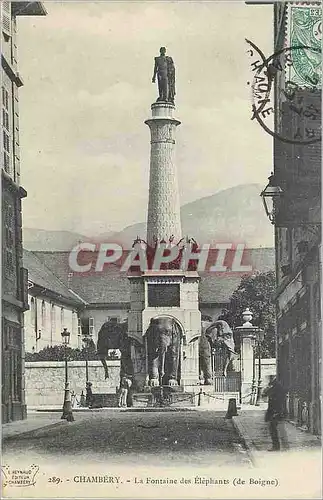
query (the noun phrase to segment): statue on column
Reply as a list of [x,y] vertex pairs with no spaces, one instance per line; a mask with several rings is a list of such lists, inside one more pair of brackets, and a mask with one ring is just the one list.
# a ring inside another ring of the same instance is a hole
[[155,83],[157,75],[159,95],[156,101],[160,101],[169,102],[174,104],[175,93],[175,68],[173,60],[170,56],[166,56],[166,47],[161,47],[159,56],[155,57],[154,73],[153,74],[152,82]]

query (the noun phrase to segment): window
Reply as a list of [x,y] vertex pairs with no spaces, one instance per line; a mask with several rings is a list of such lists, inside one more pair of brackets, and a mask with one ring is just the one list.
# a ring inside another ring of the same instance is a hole
[[34,297],[31,298],[30,309],[31,323],[34,328],[36,324],[36,312],[35,301]]
[[53,334],[55,333],[56,329],[56,316],[55,305],[53,304],[51,304],[50,318],[51,324],[51,335],[53,339]]
[[65,318],[64,309],[62,306],[61,311],[61,330],[62,332],[64,328]]
[[14,226],[14,214],[13,207],[9,202],[4,202],[4,208],[3,212],[4,218],[4,232],[5,264],[4,262],[7,276],[13,277],[12,272],[14,268],[14,234],[13,230]]
[[42,330],[44,330],[45,332],[46,326],[46,305],[44,300],[43,299],[41,306],[41,320]]
[[82,323],[81,318],[78,318],[78,336],[81,337],[82,335]]
[[82,338],[82,325],[81,318],[77,317],[77,338],[78,348],[81,348]]
[[77,330],[78,323],[77,322],[77,315],[76,311],[73,311],[72,314],[72,333],[73,335],[76,334]]
[[2,15],[2,31],[4,34],[7,41],[11,35],[11,2],[7,1],[2,1],[2,7],[1,5]]
[[93,337],[94,335],[94,318],[89,318],[89,335]]
[[9,174],[11,170],[10,165],[11,160],[10,155],[10,127],[9,112],[10,114],[9,105],[10,105],[9,98],[9,93],[5,87],[2,87],[2,117],[3,139],[3,166],[5,171]]
[[152,284],[148,286],[148,307],[180,307],[180,284]]

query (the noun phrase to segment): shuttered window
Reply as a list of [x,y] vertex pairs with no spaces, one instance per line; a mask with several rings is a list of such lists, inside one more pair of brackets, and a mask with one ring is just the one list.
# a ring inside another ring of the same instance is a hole
[[94,336],[94,318],[89,318],[89,334],[90,336]]
[[9,112],[10,114],[9,106],[10,108],[9,93],[8,91],[3,85],[2,90],[2,119],[3,141],[3,166],[5,171],[9,174],[12,172],[10,167],[11,163],[10,152],[11,154],[10,141],[10,125]]
[[31,324],[34,328],[36,324],[36,312],[35,301],[34,297],[32,297],[30,303],[30,314]]
[[56,329],[56,316],[55,305],[53,304],[51,304],[51,329],[52,333],[54,333]]
[[61,330],[62,332],[64,328],[65,316],[64,309],[62,306],[61,311]]
[[41,318],[42,330],[44,330],[45,332],[46,326],[46,305],[44,300],[43,299],[41,306]]
[[13,255],[14,249],[14,217],[13,206],[6,201],[4,204],[4,225],[5,239],[4,243],[5,249],[5,263],[6,274],[11,275],[14,268],[14,253]]
[[82,336],[82,327],[81,318],[78,318],[78,336]]
[[9,38],[11,35],[11,2],[7,1],[2,1],[1,3],[2,23],[2,32],[4,33],[5,37]]

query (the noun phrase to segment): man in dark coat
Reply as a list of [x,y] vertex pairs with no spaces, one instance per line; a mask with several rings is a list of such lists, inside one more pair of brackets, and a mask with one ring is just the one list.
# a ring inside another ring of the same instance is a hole
[[157,75],[159,94],[157,101],[162,101],[174,103],[175,91],[175,68],[173,60],[170,56],[166,56],[166,47],[161,47],[159,56],[155,57],[154,71],[153,73],[152,82],[155,83]]
[[[272,448],[268,451],[277,451],[281,449],[281,440],[286,447],[285,429],[283,427],[286,414],[286,396],[287,392],[277,379],[273,378],[266,389],[263,391],[264,396],[268,396],[268,407],[266,413],[265,420],[269,423],[269,427],[272,443]],[[278,426],[281,422],[281,435],[279,437]]]

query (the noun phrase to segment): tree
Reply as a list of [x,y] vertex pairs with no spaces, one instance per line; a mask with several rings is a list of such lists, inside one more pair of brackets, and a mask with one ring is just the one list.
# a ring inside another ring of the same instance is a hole
[[242,314],[247,306],[253,314],[252,324],[264,330],[264,339],[261,344],[262,357],[267,358],[276,356],[275,349],[275,332],[276,328],[275,317],[275,307],[273,299],[276,287],[275,274],[273,270],[265,273],[259,273],[249,276],[243,276],[240,284],[231,297],[228,310],[223,310],[222,319],[224,319],[233,327],[241,326],[243,323]]

